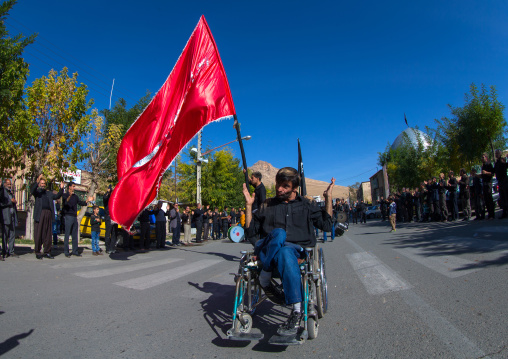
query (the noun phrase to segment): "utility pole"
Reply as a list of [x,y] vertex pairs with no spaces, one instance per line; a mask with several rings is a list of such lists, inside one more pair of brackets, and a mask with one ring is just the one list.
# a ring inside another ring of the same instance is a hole
[[197,204],[201,204],[201,171],[202,167],[201,158],[201,139],[202,133],[200,130],[198,133],[197,154],[197,189],[196,200]]

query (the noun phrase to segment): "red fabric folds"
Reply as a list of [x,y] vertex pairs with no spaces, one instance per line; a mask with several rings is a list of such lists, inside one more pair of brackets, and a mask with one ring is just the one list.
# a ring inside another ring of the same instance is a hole
[[151,203],[156,196],[163,174],[180,151],[204,126],[214,121],[226,118],[235,114],[233,101],[225,72],[214,40],[203,15],[202,16],[167,80],[144,111],[128,130],[122,141],[117,157],[117,170],[119,181],[112,194],[109,202],[111,219],[125,228],[130,228],[139,213]]

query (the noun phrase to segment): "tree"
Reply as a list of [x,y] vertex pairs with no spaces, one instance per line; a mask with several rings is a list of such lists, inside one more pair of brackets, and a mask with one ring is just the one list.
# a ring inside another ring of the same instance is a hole
[[[61,171],[69,168],[74,169],[77,162],[84,159],[85,135],[89,132],[94,114],[88,113],[94,100],[87,100],[88,91],[86,85],[77,83],[77,72],[69,78],[67,68],[63,68],[59,76],[56,71],[51,70],[48,75],[34,81],[32,85],[26,89],[26,108],[23,112],[24,119],[38,129],[28,145],[26,153],[30,161],[27,175],[29,182],[32,182],[42,173],[47,177],[62,180]],[[27,232],[31,237],[31,220],[27,224]],[[33,205],[30,201],[27,219],[31,219],[30,212]]]
[[109,170],[111,175],[110,182],[113,183],[118,183],[117,172],[117,162],[116,164],[117,154],[121,140],[134,121],[135,121],[151,101],[151,94],[148,90],[145,95],[131,108],[127,110],[127,103],[125,99],[121,98],[116,102],[112,110],[106,109],[101,111],[105,119],[105,125],[109,130],[113,125],[118,134],[118,143],[115,143],[114,146],[110,147],[108,153],[108,158],[106,166]]
[[[242,192],[242,185],[244,181],[244,176],[239,159],[234,158],[232,151],[228,148],[214,152],[208,159],[208,164],[203,164],[202,169],[202,202],[206,206],[224,208],[224,206],[232,207],[239,207],[244,205],[244,198]],[[190,163],[178,163],[178,170],[181,175],[179,198],[182,202],[194,203],[196,199],[196,154],[189,151]]]
[[24,168],[24,153],[30,139],[34,135],[36,130],[20,113],[23,106],[23,97],[25,84],[29,73],[29,67],[22,57],[25,47],[34,42],[36,35],[25,37],[21,34],[11,38],[4,24],[4,20],[17,1],[9,0],[0,4],[0,134],[0,153],[0,176],[10,178],[17,168]]
[[494,148],[497,147],[503,149],[506,147],[506,136],[507,126],[503,112],[505,106],[498,101],[495,87],[491,86],[489,92],[483,83],[480,91],[474,83],[470,85],[470,93],[465,95],[465,105],[462,107],[455,107],[448,105],[453,116],[451,119],[445,118],[440,121],[436,121],[438,124],[439,138],[443,143],[446,148],[450,158],[455,160],[460,167],[477,163],[481,157],[482,153],[486,152],[490,149],[494,159]]
[[384,152],[379,154],[378,164],[381,166],[386,165],[390,186],[392,191],[406,187],[414,188],[419,186],[422,181],[430,178],[438,173],[442,170],[443,162],[438,159],[444,159],[443,148],[436,139],[427,134],[432,130],[428,128],[422,138],[415,132],[416,144],[412,143],[408,135],[404,133],[404,139],[403,144],[393,150],[389,144]]

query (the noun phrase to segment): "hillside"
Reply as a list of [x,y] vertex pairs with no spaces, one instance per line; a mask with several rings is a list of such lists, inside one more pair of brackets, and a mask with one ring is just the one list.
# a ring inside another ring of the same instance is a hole
[[[262,181],[266,187],[270,187],[275,184],[275,178],[276,174],[279,169],[274,167],[269,163],[264,161],[257,161],[253,166],[249,167],[249,170],[254,171],[259,171],[262,175]],[[328,186],[329,183],[327,182],[311,179],[306,177],[305,180],[306,180],[307,194],[311,196],[321,196]],[[347,198],[348,194],[348,187],[335,185],[333,192],[333,198]]]

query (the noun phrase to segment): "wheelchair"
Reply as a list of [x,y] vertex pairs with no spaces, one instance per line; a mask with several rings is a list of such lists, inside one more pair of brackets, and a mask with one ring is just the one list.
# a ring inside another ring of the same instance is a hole
[[[305,258],[298,261],[300,267],[303,292],[302,313],[302,324],[296,336],[287,337],[275,335],[270,338],[269,344],[282,345],[302,344],[308,339],[315,339],[318,334],[318,320],[324,317],[328,307],[328,296],[324,254],[323,249],[317,243],[316,246],[305,248]],[[245,341],[254,340],[260,340],[264,338],[263,333],[252,333],[253,322],[252,318],[260,304],[267,299],[261,288],[258,279],[261,268],[261,264],[253,259],[254,251],[242,251],[238,273],[232,273],[235,277],[236,286],[232,319],[232,326],[227,332],[228,339]],[[282,290],[280,279],[272,278],[272,283]]]

